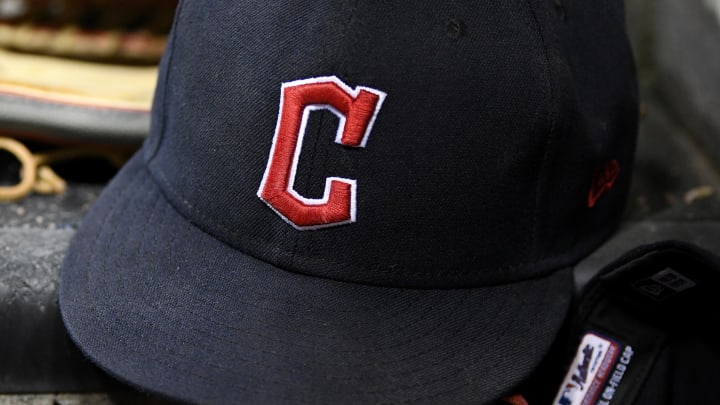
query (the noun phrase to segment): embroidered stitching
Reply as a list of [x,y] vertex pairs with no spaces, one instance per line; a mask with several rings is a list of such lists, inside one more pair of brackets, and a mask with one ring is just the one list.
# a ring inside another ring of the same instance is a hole
[[596,170],[593,179],[588,195],[588,199],[587,203],[589,208],[593,208],[596,204],[600,197],[613,187],[620,173],[620,166],[617,160],[613,159],[605,164],[604,166]]
[[365,147],[375,120],[386,94],[377,90],[360,86],[352,89],[334,76],[328,76],[283,83],[282,87],[278,120],[267,166],[257,195],[287,222],[299,230],[315,229],[355,222],[356,216],[356,180],[337,177],[326,177],[323,197],[319,199],[306,198],[295,191],[293,187],[309,114],[314,111],[327,110],[339,117],[339,123],[335,143],[359,149]]

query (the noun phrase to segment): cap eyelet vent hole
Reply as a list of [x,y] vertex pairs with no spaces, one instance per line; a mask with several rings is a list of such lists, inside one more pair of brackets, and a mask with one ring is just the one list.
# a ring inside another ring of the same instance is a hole
[[451,18],[447,20],[446,29],[446,35],[451,39],[456,41],[467,34],[467,27],[465,23],[459,19]]

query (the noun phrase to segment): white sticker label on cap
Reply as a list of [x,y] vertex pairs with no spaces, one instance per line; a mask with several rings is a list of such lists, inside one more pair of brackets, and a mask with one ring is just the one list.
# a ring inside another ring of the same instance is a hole
[[558,405],[585,405],[596,404],[602,393],[602,389],[612,372],[614,365],[620,354],[620,345],[614,341],[593,333],[587,333],[583,338],[573,362],[561,386],[553,404]]

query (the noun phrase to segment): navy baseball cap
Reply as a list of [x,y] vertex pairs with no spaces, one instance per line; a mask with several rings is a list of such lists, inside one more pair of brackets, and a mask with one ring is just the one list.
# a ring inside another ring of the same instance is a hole
[[59,298],[63,319],[72,338],[88,357],[113,376],[143,390],[179,400],[202,403],[381,403],[394,402],[487,403],[511,392],[540,364],[565,320],[574,290],[572,267],[616,231],[627,197],[637,132],[638,102],[634,62],[625,30],[622,0],[571,2],[561,9],[552,1],[340,2],[269,2],[181,0],[160,68],[149,139],[106,187],[79,227],[61,269]]

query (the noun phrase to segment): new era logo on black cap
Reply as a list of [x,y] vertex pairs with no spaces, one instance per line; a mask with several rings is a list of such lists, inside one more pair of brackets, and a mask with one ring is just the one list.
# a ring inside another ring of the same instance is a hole
[[[574,290],[571,267],[615,231],[625,204],[636,134],[637,101],[634,65],[625,32],[620,1],[585,3],[579,13],[568,7],[563,19],[548,1],[382,3],[325,1],[317,3],[286,1],[266,3],[197,0],[181,2],[162,64],[153,107],[152,134],[138,154],[116,176],[84,219],[61,269],[60,304],[69,333],[88,357],[117,377],[142,388],[174,398],[205,403],[337,403],[400,402],[483,403],[506,395],[537,367],[562,324]],[[596,168],[614,160],[623,170],[596,180]],[[447,21],[457,22],[461,35],[447,35]]]

